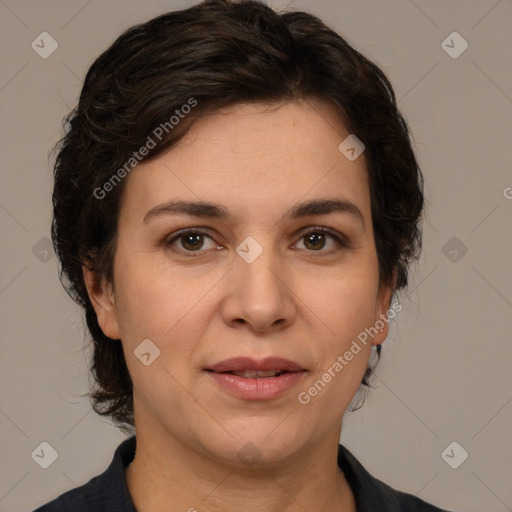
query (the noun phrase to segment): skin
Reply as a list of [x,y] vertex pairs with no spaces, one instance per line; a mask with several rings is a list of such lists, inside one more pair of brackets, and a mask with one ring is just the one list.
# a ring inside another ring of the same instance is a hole
[[[243,510],[273,512],[336,510],[356,511],[354,496],[336,462],[343,415],[360,385],[372,348],[387,338],[388,323],[306,406],[298,402],[298,393],[306,390],[349,348],[358,335],[388,311],[394,282],[379,287],[379,272],[371,219],[371,205],[364,154],[350,162],[337,148],[349,134],[338,115],[326,104],[308,99],[270,106],[261,104],[237,105],[201,119],[178,145],[150,162],[138,165],[127,178],[119,219],[113,283],[101,282],[84,266],[84,276],[102,331],[111,338],[121,340],[133,383],[137,448],[135,459],[126,471],[127,485],[138,512]],[[233,356],[265,357],[278,356],[296,361],[308,370],[299,385],[271,400],[249,401],[229,395],[202,369]],[[177,199],[221,203],[233,217],[223,220],[168,214],[143,222],[144,216],[152,207]],[[363,215],[365,226],[356,217],[340,212],[291,220],[284,215],[296,202],[339,197],[355,204]],[[236,253],[237,246],[250,235],[264,250],[250,265]],[[144,339],[150,339],[160,350],[160,356],[146,367],[133,353]],[[328,234],[315,245],[305,233],[321,226],[348,237],[349,247],[340,247]],[[212,230],[195,243],[185,236],[165,245],[179,229],[192,227]],[[259,450],[260,459],[249,468],[236,454],[249,441]]]

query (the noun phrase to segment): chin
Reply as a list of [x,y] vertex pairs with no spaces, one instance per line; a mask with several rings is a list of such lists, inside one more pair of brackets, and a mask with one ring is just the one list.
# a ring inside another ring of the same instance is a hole
[[227,464],[240,467],[267,468],[283,462],[293,455],[306,440],[303,433],[296,435],[288,424],[284,430],[278,426],[283,417],[269,421],[267,417],[261,425],[254,425],[254,418],[248,418],[237,427],[243,426],[243,429],[232,430],[225,428],[233,437],[224,436],[220,439],[213,440],[211,436],[203,440],[203,446],[208,451],[218,460],[222,460]]

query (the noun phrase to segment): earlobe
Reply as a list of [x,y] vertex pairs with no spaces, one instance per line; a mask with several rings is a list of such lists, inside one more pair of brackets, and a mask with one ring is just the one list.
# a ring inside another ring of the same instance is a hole
[[112,288],[104,279],[100,279],[97,272],[84,264],[82,267],[83,271],[83,276],[89,297],[95,311],[99,325],[105,335],[110,338],[115,340],[120,339],[120,333],[115,306],[114,295]]

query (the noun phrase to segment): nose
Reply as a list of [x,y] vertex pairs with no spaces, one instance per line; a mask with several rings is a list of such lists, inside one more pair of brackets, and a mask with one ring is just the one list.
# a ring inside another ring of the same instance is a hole
[[270,249],[264,249],[262,253],[253,261],[249,263],[241,257],[236,257],[233,270],[228,274],[228,289],[222,309],[222,314],[224,322],[231,327],[245,325],[249,327],[255,332],[269,332],[281,330],[292,323],[296,313],[295,298],[292,287],[290,270],[284,261],[279,261],[275,252]]

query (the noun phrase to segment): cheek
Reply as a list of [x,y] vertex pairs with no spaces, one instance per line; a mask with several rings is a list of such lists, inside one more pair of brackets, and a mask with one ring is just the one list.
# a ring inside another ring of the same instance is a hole
[[375,297],[362,282],[359,287],[339,286],[322,295],[323,309],[319,309],[320,312],[318,326],[326,335],[315,337],[315,349],[317,360],[309,382],[298,390],[297,401],[311,417],[322,417],[327,426],[339,420],[340,411],[345,411],[358,390],[367,367],[371,351],[371,339],[369,335],[363,342],[357,337],[373,324],[375,301]]
[[377,290],[372,271],[365,272],[353,272],[346,277],[327,281],[322,294],[309,294],[308,299],[304,301],[316,317],[317,331],[315,346],[317,361],[311,380],[312,387],[300,390],[305,392],[303,403],[307,402],[314,408],[319,408],[334,419],[339,411],[347,407],[360,385],[368,364],[371,348],[371,337],[364,331],[374,324]]
[[[192,351],[208,320],[206,292],[213,287],[219,278],[209,277],[195,278],[186,273],[163,271],[147,263],[152,260],[143,256],[119,262],[119,271],[116,284],[116,313],[120,322],[121,338],[125,347],[132,350],[145,339],[150,339],[171,359],[179,349],[181,359]],[[173,341],[179,339],[179,344]]]
[[342,278],[325,281],[326,285],[322,287],[322,294],[309,292],[308,299],[304,301],[311,311],[316,315],[319,326],[326,335],[327,345],[330,350],[341,350],[369,326],[373,325],[375,319],[377,287],[371,272],[359,273],[352,271]]

